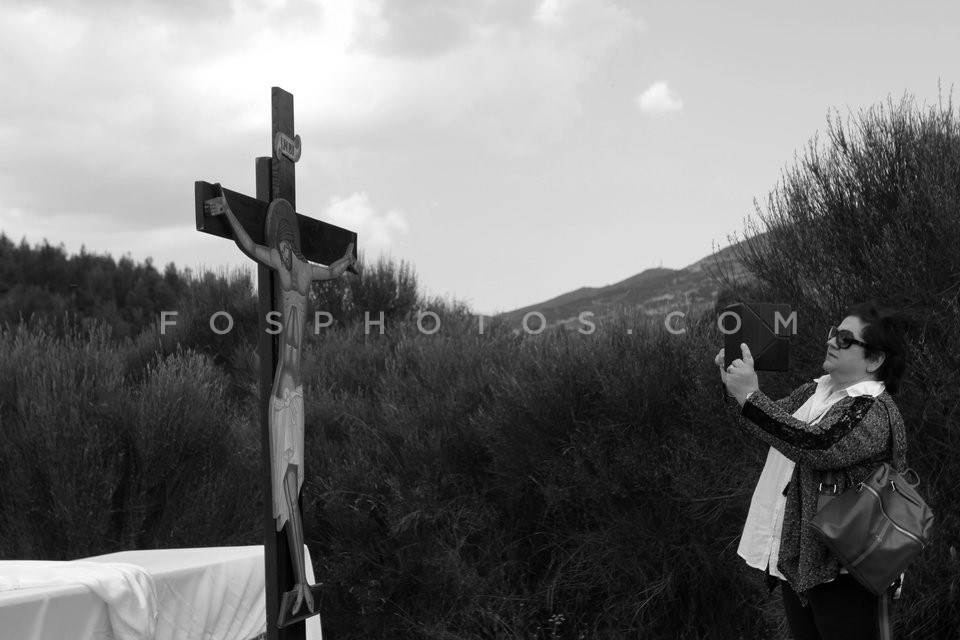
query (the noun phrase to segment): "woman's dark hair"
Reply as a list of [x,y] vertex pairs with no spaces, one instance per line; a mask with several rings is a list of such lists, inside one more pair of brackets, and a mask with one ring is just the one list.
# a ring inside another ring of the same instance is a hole
[[898,391],[905,370],[907,349],[903,322],[896,312],[879,302],[873,300],[851,305],[844,315],[858,317],[865,325],[862,338],[870,346],[865,348],[866,359],[876,359],[881,353],[885,354],[884,362],[876,373],[877,379],[885,383],[885,389],[893,395]]

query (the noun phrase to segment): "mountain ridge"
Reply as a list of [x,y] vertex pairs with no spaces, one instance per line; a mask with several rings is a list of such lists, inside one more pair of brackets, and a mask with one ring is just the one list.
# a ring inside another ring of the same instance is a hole
[[[733,278],[750,277],[735,253],[739,243],[735,243],[708,255],[681,269],[658,267],[648,269],[606,286],[594,287],[584,286],[541,302],[501,313],[496,316],[511,324],[521,323],[531,314],[542,314],[548,326],[560,326],[578,322],[582,313],[593,313],[592,320],[600,320],[625,310],[636,310],[648,315],[665,314],[672,310],[692,311],[714,306],[723,286],[718,277],[720,273]],[[532,326],[538,326],[534,320]]]

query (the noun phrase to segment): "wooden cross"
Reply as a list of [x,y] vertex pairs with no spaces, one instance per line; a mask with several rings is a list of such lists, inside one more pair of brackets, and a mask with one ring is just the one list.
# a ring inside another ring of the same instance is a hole
[[[299,349],[303,346],[285,327],[279,334],[276,329],[278,313],[288,322],[287,313],[298,325],[301,340],[304,332],[305,312],[290,304],[292,286],[339,275],[345,268],[355,273],[357,233],[295,213],[295,163],[300,155],[300,138],[294,134],[293,95],[275,86],[272,90],[272,157],[256,157],[256,199],[206,182],[195,182],[196,223],[198,231],[236,240],[246,254],[260,262],[258,273],[261,419],[264,483],[264,520],[267,632],[268,640],[301,640],[305,638],[305,619],[319,612],[319,585],[298,586],[297,576],[303,579],[302,541],[301,492],[296,480],[297,470],[302,484],[302,459],[289,475],[278,477],[276,458],[270,451],[278,449],[276,429],[288,427],[289,418],[278,418],[282,411],[278,388],[285,369],[284,352],[297,351],[295,375],[299,376]],[[286,217],[299,231],[299,253],[295,259],[283,239],[276,236],[277,220]],[[278,518],[276,497],[285,491],[288,497],[297,496],[279,507],[286,515]],[[302,393],[297,400],[302,442]],[[303,600],[312,598],[312,612]],[[305,261],[331,266],[321,268]]]

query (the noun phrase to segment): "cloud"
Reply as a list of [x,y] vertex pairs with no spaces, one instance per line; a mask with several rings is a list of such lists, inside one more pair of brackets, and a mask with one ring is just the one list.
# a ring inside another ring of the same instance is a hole
[[534,19],[539,22],[546,24],[556,24],[561,22],[562,18],[561,12],[562,10],[561,2],[558,0],[542,0],[534,13]]
[[233,0],[226,9],[205,0],[200,5],[141,0],[128,3],[64,0],[0,3],[0,73],[4,78],[4,94],[0,104],[0,146],[16,151],[0,158],[0,209],[19,212],[41,228],[55,220],[68,220],[73,228],[169,229],[191,213],[193,180],[219,181],[230,188],[252,194],[253,156],[269,154],[270,86],[281,86],[296,95],[296,125],[308,149],[321,148],[332,158],[358,150],[379,153],[391,144],[407,152],[434,144],[525,153],[557,139],[582,111],[580,90],[619,44],[643,30],[641,21],[612,0],[411,0],[402,4],[385,0]]
[[325,221],[357,232],[360,248],[366,256],[375,256],[382,253],[389,253],[396,243],[399,235],[406,234],[408,226],[405,215],[399,210],[389,210],[382,214],[375,211],[367,194],[362,191],[345,197],[332,197],[321,218]]
[[459,46],[471,37],[471,18],[469,4],[462,2],[427,0],[405,0],[401,2],[382,2],[372,6],[358,32],[356,42],[361,48],[373,51],[382,56],[395,55],[406,57],[428,57],[440,55]]
[[680,110],[684,107],[682,100],[678,93],[669,88],[666,82],[662,81],[652,84],[638,99],[638,104],[641,111],[648,114],[656,115]]
[[417,0],[401,3],[378,0],[366,0],[349,15],[340,17],[343,48],[320,55],[296,57],[326,62],[312,65],[315,84],[297,90],[298,99],[316,104],[313,135],[338,143],[379,149],[413,143],[424,146],[438,144],[522,154],[534,151],[559,139],[582,112],[581,88],[601,67],[618,45],[644,31],[643,22],[610,0],[464,0],[454,1]]

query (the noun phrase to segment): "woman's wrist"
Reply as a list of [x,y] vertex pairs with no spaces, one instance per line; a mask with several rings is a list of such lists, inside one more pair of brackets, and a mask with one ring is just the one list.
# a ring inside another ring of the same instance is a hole
[[759,391],[759,389],[754,389],[749,392],[741,398],[737,396],[737,400],[741,407],[746,404],[746,403],[753,395]]

